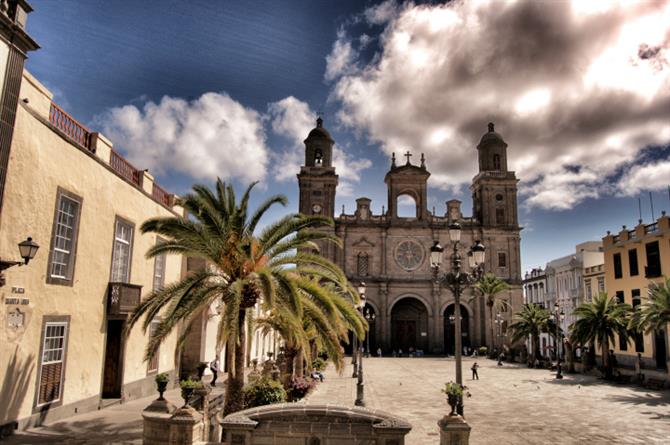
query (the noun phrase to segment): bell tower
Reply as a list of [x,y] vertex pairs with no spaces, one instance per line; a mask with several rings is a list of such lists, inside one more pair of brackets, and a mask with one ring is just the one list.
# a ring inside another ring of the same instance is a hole
[[301,167],[300,173],[297,175],[299,184],[299,212],[308,215],[320,215],[334,218],[334,212],[336,188],[338,184],[338,177],[332,164],[332,152],[334,141],[329,133],[323,126],[323,120],[320,116],[316,121],[316,127],[312,129],[304,142],[305,146],[305,165]]
[[405,196],[411,198],[415,206],[415,219],[421,221],[429,219],[429,214],[427,208],[427,181],[430,175],[426,168],[424,155],[421,155],[420,166],[413,165],[410,160],[411,154],[409,151],[402,156],[406,157],[406,161],[403,165],[397,166],[394,152],[391,167],[385,177],[385,181],[388,191],[388,216],[393,220],[406,219],[399,216],[398,207],[399,200]]
[[488,123],[488,132],[483,135],[477,147],[479,164],[479,173],[475,177],[470,188],[472,193],[473,205],[473,216],[485,227],[518,227],[517,200],[517,180],[514,172],[507,171],[507,145],[500,135],[495,131],[493,123]]

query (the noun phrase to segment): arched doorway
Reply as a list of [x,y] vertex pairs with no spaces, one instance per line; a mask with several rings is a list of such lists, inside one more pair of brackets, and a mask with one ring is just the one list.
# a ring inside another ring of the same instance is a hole
[[397,351],[402,349],[403,353],[407,353],[410,348],[418,349],[426,351],[428,348],[428,315],[427,310],[424,304],[416,298],[406,297],[397,302],[393,307],[391,315],[391,348]]
[[[456,321],[454,315],[456,305],[452,304],[445,309],[443,316],[444,326],[444,338],[445,352],[450,355],[455,354],[455,323]],[[461,329],[462,347],[471,347],[471,341],[469,329],[469,313],[464,305],[460,304],[461,322]]]

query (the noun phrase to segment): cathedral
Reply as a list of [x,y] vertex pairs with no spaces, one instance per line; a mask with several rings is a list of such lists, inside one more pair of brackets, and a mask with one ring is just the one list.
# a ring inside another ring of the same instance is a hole
[[[338,264],[354,286],[364,281],[366,285],[366,306],[364,312],[370,325],[368,349],[375,351],[380,347],[385,355],[400,350],[406,353],[411,348],[430,354],[454,354],[454,298],[450,291],[435,281],[430,266],[430,248],[437,239],[445,248],[442,273],[449,267],[448,224],[455,220],[462,225],[461,250],[466,250],[479,239],[486,248],[485,271],[491,272],[510,283],[510,290],[498,295],[508,301],[510,308],[492,318],[500,320],[491,328],[491,320],[483,297],[469,287],[461,297],[462,346],[472,348],[487,345],[501,346],[509,343],[504,330],[522,304],[520,249],[520,230],[517,212],[517,181],[515,173],[507,170],[507,145],[491,123],[477,146],[479,169],[470,186],[473,204],[472,216],[463,216],[460,200],[447,200],[444,214],[427,210],[427,182],[430,175],[423,154],[418,165],[412,164],[409,152],[401,163],[394,156],[384,179],[388,190],[388,201],[381,214],[376,215],[371,212],[371,200],[365,197],[357,198],[355,213],[335,215],[335,199],[339,177],[332,163],[332,150],[334,141],[319,117],[316,126],[305,139],[305,163],[298,174],[299,190],[299,211],[304,214],[318,214],[333,218],[335,223],[331,229],[342,241],[342,247],[329,244],[322,246],[321,254]],[[398,201],[409,196],[415,204],[415,213],[412,217],[399,216]]]

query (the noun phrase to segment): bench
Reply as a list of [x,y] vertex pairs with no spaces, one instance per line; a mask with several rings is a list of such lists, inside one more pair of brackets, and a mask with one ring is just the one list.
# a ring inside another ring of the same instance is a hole
[[661,390],[665,388],[665,381],[664,379],[654,378],[646,378],[644,382],[644,386],[648,388],[657,389]]

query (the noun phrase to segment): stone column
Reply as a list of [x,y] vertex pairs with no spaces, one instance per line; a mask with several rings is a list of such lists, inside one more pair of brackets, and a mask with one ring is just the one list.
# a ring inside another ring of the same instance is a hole
[[453,416],[445,415],[438,423],[440,431],[440,445],[468,445],[471,428],[463,418],[458,415]]
[[142,413],[143,421],[143,445],[163,445],[169,441],[169,431],[170,419],[175,410],[175,406],[165,399],[156,399],[148,407],[144,409]]
[[169,445],[192,445],[202,440],[202,432],[203,428],[202,415],[192,408],[187,406],[177,409],[170,419],[169,434]]

